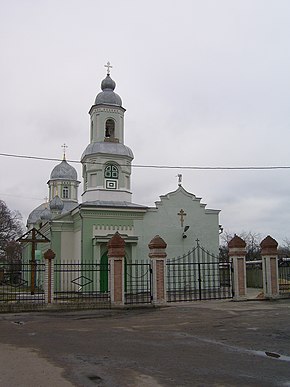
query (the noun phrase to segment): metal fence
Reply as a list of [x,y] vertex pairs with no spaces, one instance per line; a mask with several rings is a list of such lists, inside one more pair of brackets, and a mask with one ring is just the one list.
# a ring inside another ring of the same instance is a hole
[[0,304],[2,309],[5,309],[8,305],[15,306],[23,304],[33,305],[41,305],[45,302],[43,285],[44,281],[44,277],[45,265],[41,263],[25,263],[19,262],[17,263],[0,263]]
[[94,304],[94,307],[110,307],[110,293],[108,287],[108,274],[110,268],[108,264],[101,264],[97,262],[91,262],[87,263],[75,262],[68,262],[54,263],[54,302],[62,305],[67,304],[73,305],[74,304],[80,307],[87,307],[90,305]]
[[167,263],[167,302],[193,301],[197,300],[218,299],[233,298],[232,288],[231,261],[220,261],[219,257],[211,254],[198,244],[195,248],[183,256],[168,260]]
[[148,260],[135,262],[126,263],[125,268],[125,304],[141,304],[151,303],[152,297],[152,270],[150,262]]
[[263,275],[262,264],[262,260],[258,260],[256,261],[246,261],[246,275],[247,287],[252,288],[263,288]]
[[279,284],[280,294],[284,296],[290,296],[290,260],[287,260],[283,259],[285,260],[281,260],[278,262],[279,278]]

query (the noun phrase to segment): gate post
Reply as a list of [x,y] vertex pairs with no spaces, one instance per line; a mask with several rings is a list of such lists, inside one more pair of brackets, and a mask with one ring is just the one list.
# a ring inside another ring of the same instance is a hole
[[248,299],[247,298],[246,274],[246,265],[245,261],[246,251],[245,249],[246,245],[245,241],[236,235],[231,240],[228,245],[229,249],[229,257],[231,257],[233,262],[233,285],[234,295],[233,299],[236,301],[240,301]]
[[165,241],[157,234],[150,242],[148,246],[150,250],[149,255],[151,260],[153,275],[153,285],[152,283],[153,291],[153,297],[152,304],[157,305],[163,304],[167,302],[166,285],[166,255],[167,257],[166,249],[167,245]]
[[261,250],[262,261],[263,277],[263,285],[264,297],[272,299],[279,297],[279,284],[278,261],[278,257],[277,248],[278,244],[277,241],[268,235],[260,244]]
[[54,297],[54,262],[55,254],[52,249],[48,249],[44,254],[45,264],[45,272],[44,285],[45,303],[49,304],[53,303]]
[[124,276],[125,272],[124,268],[125,254],[125,242],[118,232],[116,232],[113,237],[109,240],[108,245],[108,256],[110,268],[109,275],[109,285],[111,300],[112,305],[124,305],[125,298],[124,291]]

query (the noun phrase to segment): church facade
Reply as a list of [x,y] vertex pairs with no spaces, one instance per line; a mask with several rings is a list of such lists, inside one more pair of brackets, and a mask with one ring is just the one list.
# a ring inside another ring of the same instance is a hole
[[212,253],[217,254],[219,245],[219,210],[207,209],[195,195],[186,191],[180,181],[176,190],[160,197],[153,208],[132,202],[131,181],[131,165],[134,158],[132,150],[125,145],[124,136],[125,129],[124,120],[125,111],[120,96],[114,92],[116,85],[108,72],[101,84],[101,88],[89,112],[90,116],[89,143],[81,156],[83,185],[82,200],[78,203],[78,191],[80,183],[75,169],[65,159],[53,169],[48,180],[49,202],[43,203],[31,212],[27,221],[28,229],[35,227],[50,240],[50,244],[40,244],[37,253],[39,260],[46,249],[51,248],[56,254],[56,260],[70,262],[90,262],[94,260],[107,263],[107,243],[117,230],[125,240],[126,261],[143,260],[148,257],[148,244],[153,237],[158,234],[166,241],[168,258],[179,256],[193,248],[196,239]]

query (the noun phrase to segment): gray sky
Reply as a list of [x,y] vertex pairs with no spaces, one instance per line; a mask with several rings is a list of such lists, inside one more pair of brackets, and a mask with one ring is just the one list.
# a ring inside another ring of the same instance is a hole
[[[1,0],[0,23],[0,99],[1,103],[0,118],[1,134],[0,153],[6,153],[58,158],[62,156],[61,144],[68,144],[67,159],[78,160],[89,141],[89,110],[106,74],[105,64],[109,59],[113,66],[111,76],[117,82],[116,92],[120,95],[127,110],[125,118],[125,142],[135,153],[134,164],[193,166],[272,166],[289,165],[290,116],[289,112],[290,90],[290,2],[286,0],[149,0],[145,1],[53,0]],[[220,222],[225,230],[238,233],[244,230],[260,233],[262,238],[269,234],[282,243],[284,238],[290,238],[289,210],[290,206],[290,170],[250,171],[201,171],[144,169],[133,168],[133,202],[152,206],[160,196],[177,188],[177,173],[183,173],[183,187],[198,196],[210,208],[221,209]],[[10,208],[19,210],[26,221],[29,212],[42,202],[48,191],[46,183],[56,162],[16,159],[0,156],[0,196]],[[79,164],[73,164],[77,169],[81,181],[81,168]]]

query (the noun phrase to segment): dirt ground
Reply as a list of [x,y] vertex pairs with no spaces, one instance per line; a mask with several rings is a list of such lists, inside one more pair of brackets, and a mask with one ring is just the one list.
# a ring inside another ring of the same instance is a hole
[[127,310],[103,310],[71,312],[52,312],[0,314],[0,385],[5,387],[24,386],[56,386],[136,386],[140,387],[159,386],[290,386],[290,300],[236,302],[224,300],[196,302],[161,308],[150,308]]

